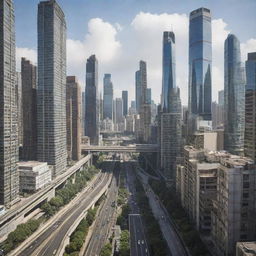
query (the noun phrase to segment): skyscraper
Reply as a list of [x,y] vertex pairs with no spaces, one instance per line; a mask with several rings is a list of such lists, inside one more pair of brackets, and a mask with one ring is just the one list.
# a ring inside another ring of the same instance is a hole
[[85,104],[86,102],[85,111],[85,135],[89,137],[90,137],[90,142],[94,145],[98,145],[99,141],[99,107],[98,86],[98,62],[95,55],[91,55],[87,60],[86,67],[86,86],[85,93],[86,97]]
[[244,150],[244,131],[245,123],[244,125],[245,91],[245,80],[244,67],[242,67],[241,58],[240,47],[240,43],[235,35],[229,34],[225,42],[225,56],[224,71],[225,75],[224,84],[224,103],[225,107],[224,126],[224,149],[233,154],[239,155],[243,154]]
[[166,31],[163,33],[163,37],[162,64],[162,88],[161,101],[162,111],[165,112],[169,112],[170,101],[170,91],[172,88],[176,88],[176,70],[175,49],[175,34],[172,32]]
[[116,112],[116,123],[119,124],[123,122],[123,102],[122,98],[116,98],[115,100],[116,108],[115,106]]
[[22,158],[25,160],[37,160],[37,110],[36,112],[37,106],[37,102],[36,98],[37,90],[37,68],[28,60],[22,57],[21,63],[21,67],[22,89],[22,96],[23,102],[22,100],[23,118],[23,141]]
[[66,24],[64,14],[57,2],[53,0],[40,2],[38,6],[38,80],[37,103],[37,156],[39,161],[46,162],[52,166],[52,174],[54,178],[66,169],[67,161],[66,125]]
[[151,93],[151,88],[147,88],[146,93],[146,102],[147,104],[151,104],[152,103],[151,100],[152,102]]
[[111,74],[106,74],[104,75],[103,84],[104,91],[103,102],[103,117],[104,119],[108,118],[112,120],[113,118],[113,85],[111,79]]
[[135,72],[135,90],[136,98],[135,96],[136,106],[136,110],[138,114],[140,109],[141,103],[141,98],[142,90],[140,80],[140,70],[139,70]]
[[81,157],[81,90],[80,85],[79,85],[75,76],[67,76],[67,87],[66,92],[67,106],[67,146],[68,156],[69,160],[79,160]]
[[189,100],[188,104],[189,110],[190,115],[195,115],[200,117],[204,120],[211,120],[211,110],[212,96],[211,92],[212,88],[211,76],[212,56],[212,45],[211,22],[211,14],[209,9],[204,8],[200,8],[195,10],[190,13],[189,36]]
[[18,158],[18,115],[15,80],[15,50],[15,23],[13,1],[11,0],[2,0],[0,3],[0,78],[0,152],[0,204],[8,206],[18,198],[19,188],[19,179],[17,166]]
[[[139,64],[140,68],[136,73],[136,87],[138,87],[140,91],[139,92],[139,97],[140,95],[139,102],[140,128],[139,136],[139,140],[143,142],[149,142],[150,135],[151,115],[151,104],[146,103],[147,85],[147,71],[146,62],[141,60]],[[136,108],[137,106],[137,97],[138,95],[136,93]]]
[[252,52],[254,53],[248,53],[248,57],[246,63],[246,79],[245,104],[245,136],[244,140],[245,148],[244,146],[245,151],[245,155],[251,158],[256,162],[256,52]]
[[128,91],[122,91],[122,95],[123,109],[123,116],[126,116],[128,113]]

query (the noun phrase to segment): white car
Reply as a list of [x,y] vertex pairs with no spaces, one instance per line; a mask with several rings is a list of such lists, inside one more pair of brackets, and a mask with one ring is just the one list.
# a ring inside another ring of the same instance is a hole
[[144,244],[144,240],[143,241],[142,239],[141,244]]
[[140,245],[140,240],[138,240],[138,244]]

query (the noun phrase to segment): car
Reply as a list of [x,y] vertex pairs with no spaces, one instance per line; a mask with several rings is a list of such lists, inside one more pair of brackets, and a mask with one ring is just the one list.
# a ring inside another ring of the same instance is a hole
[[138,240],[138,244],[140,245],[140,240]]
[[141,244],[144,244],[144,240],[143,241],[142,239]]

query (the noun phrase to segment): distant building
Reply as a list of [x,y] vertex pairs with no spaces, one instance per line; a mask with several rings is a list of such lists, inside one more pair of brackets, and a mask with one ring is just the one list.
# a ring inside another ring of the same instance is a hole
[[36,98],[37,90],[37,68],[28,60],[22,57],[21,64],[21,68],[22,90],[22,96],[23,102],[22,100],[23,118],[23,138],[22,159],[25,160],[36,160],[37,158],[37,102]]
[[27,161],[29,162],[19,162],[18,165],[19,174],[20,186],[20,191],[23,192],[34,192],[44,187],[51,182],[51,171],[48,166],[47,163],[32,161]]
[[123,116],[126,116],[128,113],[128,91],[122,91],[122,95],[123,107]]
[[38,6],[38,79],[37,102],[37,160],[41,162],[46,162],[51,166],[53,178],[66,170],[67,162],[66,122],[66,25],[64,13],[56,1],[41,1]]
[[115,111],[116,118],[115,116],[116,122],[116,124],[119,124],[123,122],[123,102],[122,98],[116,98],[115,101],[115,106],[116,112]]
[[131,101],[131,107],[129,109],[129,115],[133,115],[137,114],[136,107],[136,101]]
[[140,80],[140,70],[139,70],[135,72],[135,86],[136,102],[136,110],[138,114],[140,109],[141,104],[142,90],[142,86]]
[[175,34],[171,31],[167,31],[163,32],[162,53],[162,87],[161,102],[162,112],[169,112],[170,100],[169,96],[170,94],[170,90],[176,88],[176,68],[175,47]]
[[170,90],[170,105],[168,108],[170,112],[165,112],[161,113],[161,122],[160,126],[161,130],[160,154],[161,158],[161,168],[163,172],[164,176],[173,182],[175,181],[176,169],[176,158],[181,156],[182,143],[181,110],[181,105],[179,89],[175,88]]
[[15,43],[15,22],[13,2],[12,0],[2,0],[0,3],[0,61],[1,68],[0,73],[0,143],[0,205],[4,205],[8,207],[18,199],[19,187],[19,181],[17,164],[18,160],[18,110],[15,80],[16,71],[15,64],[15,50],[16,52]]
[[246,77],[247,85],[246,83],[245,102],[245,136],[244,140],[245,150],[245,155],[251,158],[256,162],[256,52],[248,54],[248,58],[246,62]]
[[113,85],[111,79],[111,74],[106,74],[104,75],[103,86],[104,93],[103,98],[103,119],[110,118],[108,119],[113,120]]
[[81,157],[81,90],[80,85],[79,85],[75,76],[67,76],[66,100],[67,102],[67,143],[68,159],[78,161]]
[[190,13],[189,30],[189,102],[188,106],[190,115],[195,115],[199,116],[204,120],[211,120],[211,109],[212,97],[211,93],[212,89],[212,80],[211,76],[212,72],[212,44],[211,21],[211,13],[209,9],[205,8],[200,8],[195,10]]
[[98,84],[98,62],[95,55],[91,55],[87,60],[86,67],[86,88],[85,93],[86,97],[85,104],[86,104],[85,109],[86,113],[85,114],[85,136],[86,136],[90,137],[90,141],[92,145],[98,145],[99,143],[99,107]]
[[152,100],[151,95],[151,88],[147,88],[146,91],[146,102],[147,104],[151,104]]
[[83,90],[82,95],[82,114],[81,112],[82,116],[82,129],[81,133],[83,133],[80,135],[84,136],[85,128],[85,104],[86,106],[85,101],[85,93]]
[[225,42],[225,66],[224,101],[225,116],[224,119],[224,146],[227,151],[233,154],[239,155],[243,155],[244,151],[244,147],[245,109],[245,80],[244,67],[242,67],[241,58],[240,47],[240,43],[235,35],[229,34]]

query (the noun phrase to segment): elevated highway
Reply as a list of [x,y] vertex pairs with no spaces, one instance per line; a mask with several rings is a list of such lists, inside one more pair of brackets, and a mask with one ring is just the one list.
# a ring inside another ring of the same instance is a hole
[[0,241],[10,232],[14,230],[18,224],[22,223],[25,216],[26,216],[43,202],[50,199],[55,196],[55,189],[65,183],[67,179],[86,165],[86,164],[91,165],[91,160],[92,156],[90,153],[64,172],[64,173],[60,175],[47,186],[43,188],[34,194],[26,198],[21,199],[21,201],[16,204],[3,215],[0,218]]
[[82,150],[83,153],[88,152],[108,152],[127,153],[135,153],[146,152],[144,153],[158,152],[158,145],[156,144],[132,144],[134,145],[124,146],[115,145],[111,146],[101,146],[87,145],[83,145],[81,146]]

